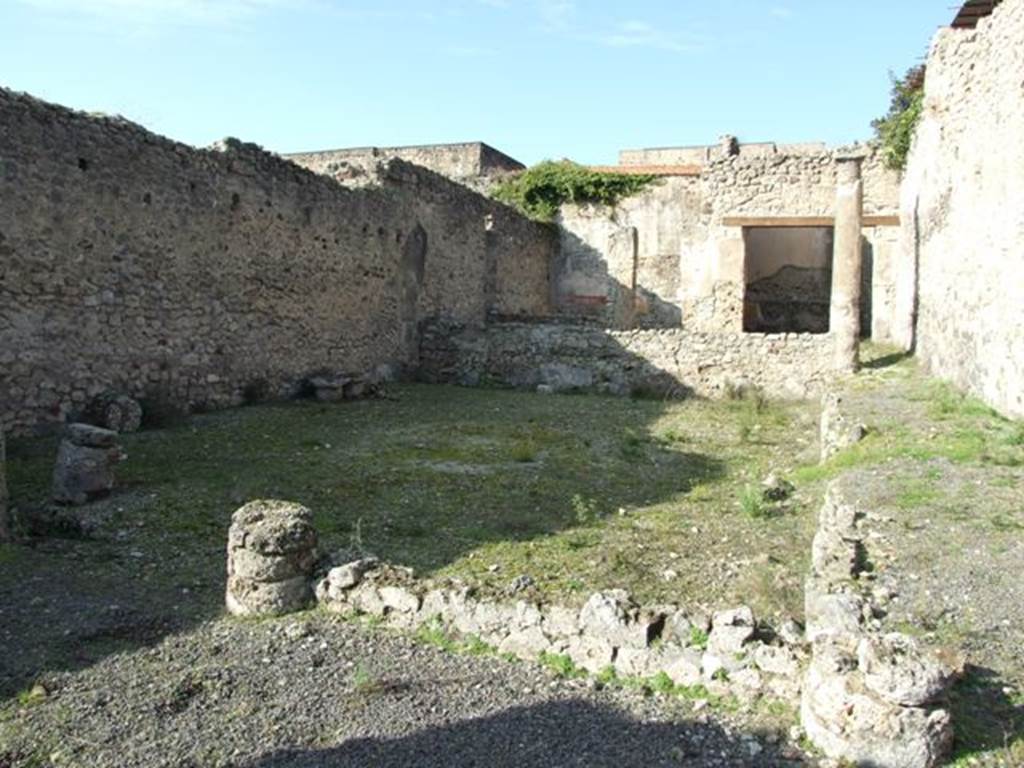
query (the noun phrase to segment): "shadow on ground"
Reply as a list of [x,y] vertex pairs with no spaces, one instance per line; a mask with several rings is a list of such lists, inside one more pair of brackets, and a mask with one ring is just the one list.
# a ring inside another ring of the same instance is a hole
[[632,768],[687,765],[776,766],[789,764],[773,750],[751,745],[751,740],[726,733],[720,726],[694,723],[691,728],[675,722],[655,723],[634,721],[614,708],[581,701],[563,701],[509,709],[494,716],[427,728],[409,735],[393,738],[356,738],[336,747],[312,750],[281,750],[245,764],[244,768],[312,768],[325,767],[426,768],[430,766],[506,768],[557,768],[565,766]]
[[1019,693],[1015,699],[1006,693],[1011,689],[995,670],[968,664],[963,678],[954,688],[951,695],[951,708],[955,732],[954,750],[957,758],[969,758],[986,753],[998,755],[1005,749],[1005,765],[1019,765],[1024,759],[1024,702]]

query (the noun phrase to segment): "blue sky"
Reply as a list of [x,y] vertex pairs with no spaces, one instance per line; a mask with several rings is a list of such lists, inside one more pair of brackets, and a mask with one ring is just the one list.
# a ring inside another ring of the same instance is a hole
[[732,132],[744,140],[845,142],[870,135],[869,120],[886,110],[889,70],[902,71],[921,60],[936,29],[953,18],[950,0],[431,0],[0,0],[0,84],[80,109],[122,114],[157,132],[201,147],[230,134],[280,152],[339,147],[484,140],[526,162],[565,157],[588,163],[613,163],[619,148],[714,143],[719,135]]

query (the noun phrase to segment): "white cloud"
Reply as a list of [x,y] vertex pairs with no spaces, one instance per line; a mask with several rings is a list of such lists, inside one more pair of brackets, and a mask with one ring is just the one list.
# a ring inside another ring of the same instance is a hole
[[691,52],[703,48],[703,43],[695,38],[685,38],[657,28],[649,22],[638,20],[631,20],[622,23],[611,32],[592,36],[595,41],[603,45],[618,48],[646,48],[674,52]]
[[790,8],[782,6],[775,6],[770,9],[770,14],[778,18],[788,18],[792,16],[793,12]]
[[284,0],[17,0],[23,4],[49,11],[91,16],[105,20],[139,24],[180,24],[221,25],[230,23],[268,9],[285,5]]
[[539,0],[538,8],[543,28],[548,31],[555,31],[564,30],[572,24],[576,11],[576,4],[571,0]]

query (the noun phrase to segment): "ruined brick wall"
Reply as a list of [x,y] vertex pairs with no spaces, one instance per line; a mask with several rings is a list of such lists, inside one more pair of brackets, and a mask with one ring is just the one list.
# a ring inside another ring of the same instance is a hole
[[428,267],[420,301],[420,318],[451,317],[483,323],[488,315],[540,317],[551,313],[550,267],[558,248],[557,235],[551,227],[531,221],[513,209],[467,189],[435,172],[404,161],[393,161],[377,170],[377,182],[400,198],[424,228],[428,244]]
[[502,205],[491,204],[485,218],[487,255],[491,266],[493,290],[488,313],[492,316],[508,318],[523,317],[547,317],[553,313],[552,271],[560,249],[559,233],[556,227],[530,221],[512,209]]
[[[567,313],[577,313],[576,298],[586,293],[596,316],[614,325],[624,317],[632,324],[662,327],[683,326],[693,330],[733,332],[742,329],[745,251],[742,227],[726,223],[729,217],[833,217],[836,185],[836,165],[831,152],[812,146],[795,147],[790,155],[786,147],[773,147],[771,153],[750,151],[731,156],[710,151],[700,177],[677,176],[660,179],[642,193],[620,202],[616,207],[568,205],[563,208],[560,221],[565,230],[562,255],[555,277],[560,308]],[[887,282],[893,279],[895,252],[890,246],[894,233],[883,227],[865,228],[866,249],[873,254],[871,281],[882,288],[873,308],[872,324],[879,340],[886,340],[897,309],[891,300]],[[884,168],[879,153],[872,151],[864,163],[865,215],[888,215],[898,211],[898,175]],[[640,306],[633,317],[620,306],[633,300],[621,290],[632,279],[634,254],[611,246],[614,236],[632,227],[637,231],[635,284]]]
[[578,389],[624,395],[635,393],[721,397],[740,387],[757,387],[773,398],[800,399],[819,393],[829,384],[833,347],[829,336],[801,334],[751,334],[699,333],[680,328],[617,331],[586,323],[496,323],[483,328],[466,328],[445,324],[427,328],[422,341],[420,375],[429,380],[473,385],[486,380],[529,389],[543,384],[555,390]]
[[0,428],[20,430],[67,417],[99,391],[112,387],[137,395],[162,394],[180,403],[215,405],[239,402],[245,385],[264,379],[273,391],[285,391],[303,372],[320,367],[363,371],[383,361],[413,362],[416,352],[400,337],[398,284],[402,242],[414,226],[395,201],[376,191],[354,192],[248,145],[230,142],[218,150],[199,150],[162,138],[124,120],[92,117],[0,89]]
[[251,146],[232,141],[217,150],[198,150],[160,137],[124,120],[92,117],[0,89],[0,429],[24,431],[73,416],[96,394],[111,387],[138,396],[163,396],[180,405],[222,406],[240,402],[247,387],[258,383],[272,394],[287,395],[307,373],[321,368],[362,373],[382,363],[416,365],[419,323],[434,316],[479,325],[491,310],[542,315],[550,300],[546,282],[552,244],[549,231],[503,209],[494,219],[514,235],[507,240],[487,234],[492,202],[431,172],[397,161],[383,171],[391,181],[354,190]]
[[1021,85],[1024,68],[1024,0],[1006,0],[974,30],[941,30],[935,39],[928,58],[924,112],[910,157],[902,195],[904,257],[918,263],[919,312],[916,329],[916,353],[930,371],[975,394],[1006,414],[1024,418],[1024,176],[1024,92]]
[[341,149],[289,154],[286,158],[313,171],[329,175],[347,174],[354,178],[361,176],[376,164],[397,159],[429,169],[450,179],[473,185],[474,180],[521,170],[525,167],[509,156],[481,142],[400,147],[372,147]]
[[[619,154],[620,165],[686,165],[691,164],[702,165],[711,161],[722,154],[722,144],[693,146],[635,149],[622,150]],[[736,142],[736,150],[741,158],[775,156],[818,155],[827,152],[826,144],[819,142],[812,142],[792,144],[778,144],[773,142],[747,143]],[[733,137],[722,137],[728,141]]]
[[425,167],[395,158],[386,163],[375,162],[364,165],[360,175],[352,176],[349,169],[324,164],[319,171],[354,189],[381,188],[400,200],[422,226],[427,245],[427,268],[419,310],[419,319],[453,315],[481,323],[489,316],[510,317],[543,317],[552,314],[551,270],[560,246],[557,230],[552,226],[534,222],[513,209]]

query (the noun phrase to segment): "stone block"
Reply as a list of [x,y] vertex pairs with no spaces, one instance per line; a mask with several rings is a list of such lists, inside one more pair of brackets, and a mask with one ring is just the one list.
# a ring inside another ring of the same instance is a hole
[[53,476],[52,498],[59,504],[81,505],[93,498],[107,494],[113,489],[115,482],[115,468],[125,457],[116,441],[117,433],[85,424],[71,424],[66,428],[65,435],[59,446]]
[[616,648],[606,640],[586,635],[582,635],[569,640],[566,652],[575,665],[594,674],[598,674],[613,664],[616,656]]
[[711,631],[708,638],[708,649],[717,654],[725,656],[742,653],[744,645],[754,636],[756,626],[752,610],[745,605],[735,609],[717,612],[713,615]]
[[956,670],[940,660],[936,654],[926,651],[911,637],[896,632],[882,636],[869,636],[861,640],[858,649],[859,669],[867,688],[887,702],[904,706],[922,706],[940,699],[948,690],[956,674]]
[[[312,525],[312,515],[308,509],[296,503],[273,500],[258,500],[246,504],[234,513],[228,537],[227,567],[228,573],[226,604],[228,611],[237,615],[278,615],[305,609],[313,598],[312,572],[318,559],[317,534]],[[331,592],[328,578],[317,587],[317,592],[326,596]]]
[[142,424],[143,410],[139,401],[127,395],[114,392],[105,392],[93,398],[86,409],[86,414],[89,421],[96,425],[122,434],[135,432],[139,430]]
[[625,590],[611,590],[592,595],[580,611],[579,621],[581,632],[591,637],[603,640],[618,648],[646,648],[650,643],[653,628],[662,618],[642,613]]
[[551,642],[538,625],[513,629],[497,646],[500,653],[509,653],[523,660],[532,660],[538,658],[542,653],[551,651]]

